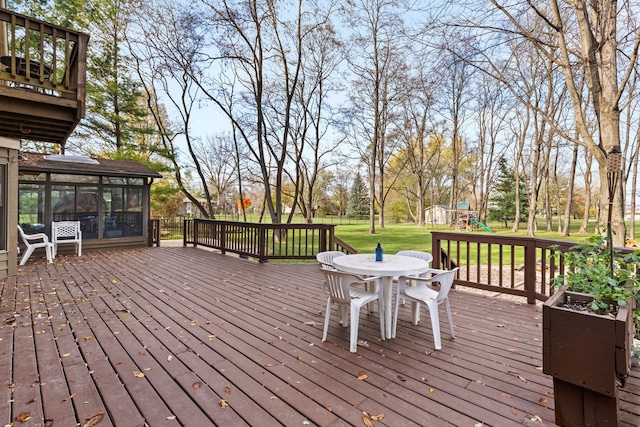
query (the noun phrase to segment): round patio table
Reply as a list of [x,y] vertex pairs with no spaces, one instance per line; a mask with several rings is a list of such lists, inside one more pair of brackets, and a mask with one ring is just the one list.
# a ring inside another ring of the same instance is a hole
[[392,314],[392,285],[394,277],[412,275],[418,275],[426,272],[431,269],[429,263],[421,259],[405,256],[389,255],[385,255],[382,262],[375,261],[375,254],[354,254],[333,258],[333,265],[337,270],[358,275],[371,276],[376,276],[381,278],[383,289],[383,300],[385,328],[385,335],[381,339],[392,338],[391,324]]

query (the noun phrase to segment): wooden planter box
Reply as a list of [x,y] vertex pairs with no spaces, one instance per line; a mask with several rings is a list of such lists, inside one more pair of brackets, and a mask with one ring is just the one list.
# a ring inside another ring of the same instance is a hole
[[557,306],[566,302],[567,295],[571,296],[573,303],[577,300],[591,302],[592,296],[572,292],[563,287],[544,303],[543,310],[543,372],[554,377],[556,424],[569,427],[577,426],[618,425],[618,408],[617,389],[622,383],[620,379],[629,375],[631,364],[631,357],[630,353],[634,329],[630,304],[619,308],[617,316],[599,315],[586,311],[578,311]]

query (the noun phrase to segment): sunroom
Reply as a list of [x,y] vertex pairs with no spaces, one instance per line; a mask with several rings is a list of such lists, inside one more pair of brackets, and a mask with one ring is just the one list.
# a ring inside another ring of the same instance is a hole
[[153,180],[162,176],[146,166],[136,162],[65,155],[48,155],[36,153],[23,153],[19,156],[18,203],[18,222],[27,233],[43,232],[50,234],[52,221],[80,221],[84,249],[142,246],[148,243],[150,208],[150,187]]

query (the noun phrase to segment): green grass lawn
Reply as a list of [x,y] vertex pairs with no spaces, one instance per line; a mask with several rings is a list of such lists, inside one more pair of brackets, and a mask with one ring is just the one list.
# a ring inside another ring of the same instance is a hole
[[[431,251],[432,245],[431,231],[455,232],[456,230],[446,226],[430,227],[419,227],[413,224],[389,224],[382,228],[376,226],[376,234],[370,234],[368,224],[343,225],[336,225],[335,233],[337,237],[356,249],[360,253],[366,253],[373,252],[378,242],[380,242],[386,254],[392,254],[404,249]],[[576,220],[575,229],[570,237],[564,237],[558,232],[536,232],[536,237],[577,242],[584,242],[592,234],[578,235],[579,224]],[[489,227],[493,230],[492,234],[481,229],[473,233],[492,235],[515,236],[526,236],[526,224],[522,224],[521,231],[514,233],[510,229],[500,229],[498,224],[489,224]],[[538,225],[538,230],[546,225],[541,221]],[[466,233],[464,230],[459,233]]]

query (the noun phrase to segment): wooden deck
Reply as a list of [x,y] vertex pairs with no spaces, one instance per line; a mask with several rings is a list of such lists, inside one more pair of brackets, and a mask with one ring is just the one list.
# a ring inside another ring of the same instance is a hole
[[[540,308],[456,290],[450,295],[457,339],[443,341],[443,350],[434,352],[428,321],[415,328],[409,321],[408,305],[402,313],[396,340],[379,341],[377,313],[361,315],[360,346],[356,355],[348,352],[348,331],[337,324],[335,310],[328,343],[321,343],[322,317],[318,312],[321,277],[316,264],[262,264],[197,248],[164,247],[86,253],[81,257],[59,256],[52,265],[32,258],[17,276],[0,283],[0,425],[41,426],[262,426],[366,426],[363,415],[375,426],[485,426],[554,425],[552,379],[541,371],[542,336]],[[622,426],[640,426],[640,368],[636,365],[621,397]]]

